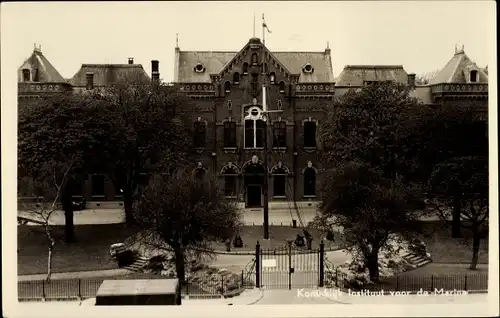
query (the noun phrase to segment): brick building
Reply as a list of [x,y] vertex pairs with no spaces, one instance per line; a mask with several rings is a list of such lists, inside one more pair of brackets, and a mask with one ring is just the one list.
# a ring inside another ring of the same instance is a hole
[[[228,52],[206,51],[182,51],[179,47],[175,48],[174,83],[178,89],[196,101],[194,108],[182,110],[194,118],[195,141],[198,152],[197,165],[192,169],[196,173],[214,173],[220,182],[226,196],[238,200],[243,208],[261,207],[263,201],[262,192],[264,169],[268,169],[268,187],[270,210],[287,209],[293,201],[304,209],[312,208],[316,197],[316,186],[321,180],[321,157],[322,145],[318,142],[316,134],[318,124],[323,119],[325,106],[337,96],[375,81],[395,81],[413,87],[412,94],[427,104],[458,106],[466,103],[475,105],[486,115],[488,103],[488,72],[472,62],[462,49],[456,49],[451,59],[426,85],[416,84],[415,74],[408,74],[401,65],[347,65],[335,79],[333,72],[330,48],[317,52],[272,52],[257,38],[253,38],[239,51]],[[31,56],[19,69],[19,101],[54,91],[57,84],[58,89],[84,90],[109,85],[131,74],[148,77],[142,66],[135,64],[131,58],[128,64],[84,64],[73,78],[64,80],[37,47]],[[90,176],[81,193],[90,201],[112,201],[118,198],[110,182],[100,175]],[[267,86],[265,97],[267,109],[275,111],[267,115],[267,125],[260,119],[263,108],[263,84]],[[268,163],[263,163],[264,135],[267,131]],[[158,61],[152,61],[152,76],[158,76]]]

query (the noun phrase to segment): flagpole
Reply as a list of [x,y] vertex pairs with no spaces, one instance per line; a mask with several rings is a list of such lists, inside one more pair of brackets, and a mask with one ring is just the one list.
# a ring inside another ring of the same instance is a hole
[[265,23],[264,14],[262,14],[262,37],[263,45],[265,45]]
[[268,119],[267,112],[266,89],[265,50],[265,31],[266,27],[265,25],[264,14],[262,14],[262,40],[263,44],[261,61],[262,65],[262,106],[264,123],[265,127],[264,132],[264,151],[263,155],[265,172],[264,170],[263,194],[264,200],[263,205],[263,215],[264,239],[269,239],[269,190],[268,177],[269,179],[268,170]]
[[255,13],[254,11],[253,22],[253,36],[255,39]]

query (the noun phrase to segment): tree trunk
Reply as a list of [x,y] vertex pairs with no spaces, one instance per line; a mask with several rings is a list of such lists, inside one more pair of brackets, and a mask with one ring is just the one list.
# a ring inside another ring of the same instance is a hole
[[72,193],[70,185],[69,187],[70,182],[68,180],[68,185],[66,186],[62,196],[62,206],[64,211],[65,221],[65,240],[67,243],[71,243],[75,241],[74,230],[74,222],[73,218],[74,214],[72,200]]
[[124,203],[125,218],[125,222],[128,224],[133,224],[135,223],[135,219],[133,213],[133,194],[128,191],[124,191],[123,197]]
[[478,229],[474,229],[473,232],[473,251],[472,260],[469,268],[472,270],[476,270],[477,265],[478,261],[479,252],[480,242],[480,238],[481,240]]
[[371,282],[376,283],[379,281],[379,274],[378,253],[378,249],[377,251],[373,251],[367,258],[366,266],[368,269]]
[[185,270],[184,255],[184,251],[183,247],[178,247],[174,249],[175,257],[176,270],[177,278],[179,279],[179,283],[182,284],[185,282]]
[[47,282],[50,282],[51,278],[51,271],[52,259],[52,255],[54,243],[52,242],[51,242],[48,249],[48,253],[47,268]]
[[456,200],[455,198],[453,206],[452,219],[452,235],[451,233],[452,238],[459,238],[462,236],[461,233],[461,207],[460,202],[457,198]]

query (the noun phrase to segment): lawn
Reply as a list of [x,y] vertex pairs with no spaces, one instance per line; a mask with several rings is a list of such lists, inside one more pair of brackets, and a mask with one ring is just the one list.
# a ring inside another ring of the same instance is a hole
[[[57,241],[53,254],[52,272],[65,272],[98,270],[118,268],[117,263],[109,256],[109,248],[111,244],[124,241],[139,230],[127,227],[123,224],[103,224],[101,225],[75,225],[75,231],[78,242],[71,244],[66,244],[63,240],[64,226],[53,226],[52,229]],[[47,255],[46,238],[42,227],[36,226],[18,226],[18,275],[39,274],[47,272]],[[287,239],[295,239],[297,233],[301,233],[301,229],[282,226],[270,226],[270,240],[263,240],[263,226],[243,226],[240,231],[244,246],[243,248],[232,248],[232,251],[254,251],[257,240],[261,243],[262,248],[274,248],[285,245]],[[313,236],[313,248],[317,248],[321,237],[320,232],[316,230],[309,230]],[[225,251],[225,245],[221,243],[213,243],[216,249]],[[337,247],[337,243],[325,242],[325,248]],[[336,234],[337,242],[340,235]]]
[[[111,244],[120,242],[137,231],[122,224],[104,224],[100,225],[75,225],[76,242],[72,244],[67,244],[62,240],[64,231],[64,226],[53,226],[52,230],[57,240],[53,253],[52,270],[56,272],[86,271],[91,270],[118,268],[117,263],[109,256],[109,248]],[[18,275],[47,273],[47,252],[46,237],[42,227],[38,226],[18,226]]]
[[[466,229],[462,229],[463,238],[451,238],[451,227],[450,225],[440,221],[429,221],[425,222],[421,222],[422,230],[422,236],[428,247],[432,259],[434,263],[470,263],[472,258],[472,236],[470,231]],[[481,240],[478,264],[488,264],[488,238],[485,239]]]

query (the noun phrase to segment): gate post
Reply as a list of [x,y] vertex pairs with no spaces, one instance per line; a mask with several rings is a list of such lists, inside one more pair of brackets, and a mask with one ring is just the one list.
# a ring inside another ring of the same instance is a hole
[[260,263],[260,246],[259,241],[257,241],[255,253],[255,264],[256,282],[256,288],[260,288],[260,272],[261,268]]
[[324,242],[322,241],[320,242],[319,257],[319,287],[323,287],[324,285]]

